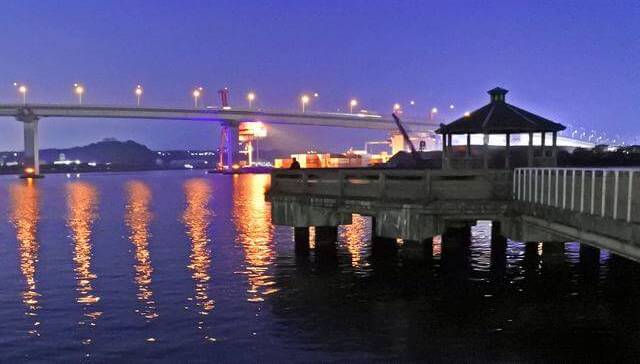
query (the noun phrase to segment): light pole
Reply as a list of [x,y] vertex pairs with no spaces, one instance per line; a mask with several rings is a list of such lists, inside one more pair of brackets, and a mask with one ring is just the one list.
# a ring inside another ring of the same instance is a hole
[[141,98],[144,91],[141,85],[137,85],[137,86],[134,91],[135,95],[136,95],[137,105],[138,106],[140,106],[141,102]]
[[256,95],[254,94],[256,93],[250,92],[247,94],[247,98],[249,105],[249,109],[252,109],[252,104],[255,99]]
[[433,107],[430,112],[430,120],[434,120],[438,112],[438,109],[435,107]]
[[82,104],[83,96],[85,89],[81,84],[77,83],[76,83],[72,86],[74,86],[74,91],[75,93],[78,97],[78,103],[81,104]]
[[401,105],[399,103],[395,103],[393,106],[393,112],[396,113],[400,113],[401,111]]
[[21,96],[22,102],[24,104],[26,104],[26,95],[28,90],[26,86],[23,84],[14,83],[14,85],[15,87],[16,85],[18,94]]
[[192,93],[192,94],[194,98],[194,108],[197,108],[198,106],[198,100],[201,95],[203,88],[201,87],[197,87],[199,88],[194,89]]
[[309,102],[310,99],[308,95],[302,95],[300,101],[301,101],[302,111],[304,114],[306,106]]
[[350,102],[349,107],[350,105],[350,113],[353,113],[353,108],[358,105],[358,101],[355,99],[351,99]]

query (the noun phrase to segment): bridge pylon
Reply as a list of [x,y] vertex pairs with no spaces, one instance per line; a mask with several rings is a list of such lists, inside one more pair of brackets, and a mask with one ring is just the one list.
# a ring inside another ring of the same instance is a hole
[[[221,156],[221,162],[226,162],[226,166],[231,169],[234,164],[237,153],[238,155],[239,141],[239,124],[234,122],[226,122],[222,125],[221,132],[221,146],[220,150]],[[224,160],[222,155],[224,154]]]
[[40,173],[39,148],[38,128],[39,124],[39,119],[29,108],[23,108],[16,116],[17,120],[23,123],[24,147],[23,159],[24,169],[21,178],[40,178],[44,177]]

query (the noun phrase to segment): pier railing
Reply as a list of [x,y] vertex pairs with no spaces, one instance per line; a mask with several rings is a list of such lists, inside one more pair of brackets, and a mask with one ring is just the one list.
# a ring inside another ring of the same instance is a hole
[[272,173],[270,194],[303,195],[322,197],[359,199],[386,200],[422,203],[435,200],[480,200],[484,199],[501,200],[511,200],[511,171],[497,170],[470,170],[466,171],[432,170],[363,169],[302,169],[300,170],[277,170]]
[[631,222],[640,222],[640,168],[622,168],[617,169],[593,168],[516,168],[513,177],[513,196],[515,200],[558,208],[582,213]]

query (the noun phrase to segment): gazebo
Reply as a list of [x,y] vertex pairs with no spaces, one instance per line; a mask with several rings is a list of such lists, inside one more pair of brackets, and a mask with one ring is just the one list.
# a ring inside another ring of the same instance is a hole
[[[556,123],[510,104],[504,100],[508,90],[498,87],[489,91],[490,103],[481,108],[466,114],[462,117],[446,125],[442,124],[436,132],[442,135],[442,148],[443,168],[452,168],[453,151],[452,144],[452,135],[466,135],[466,149],[463,164],[465,168],[472,168],[471,134],[483,134],[482,163],[484,169],[489,169],[489,135],[496,134],[506,135],[506,146],[504,164],[505,169],[511,168],[511,138],[513,134],[528,134],[527,165],[553,166],[557,165],[557,133],[565,129],[563,125]],[[534,147],[533,142],[535,133],[540,133],[540,156],[534,160]],[[545,146],[545,140],[548,133],[552,133],[552,142],[550,156]]]

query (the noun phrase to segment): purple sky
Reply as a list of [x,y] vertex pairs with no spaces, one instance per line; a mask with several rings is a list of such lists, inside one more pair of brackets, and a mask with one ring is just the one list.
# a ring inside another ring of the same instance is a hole
[[[406,105],[413,99],[417,104],[411,112],[424,117],[432,106],[438,107],[446,121],[487,103],[486,90],[498,85],[509,89],[508,101],[556,121],[627,135],[640,135],[640,2],[634,0],[618,1],[409,1],[353,0],[343,1],[187,1],[50,1],[3,1],[0,17],[0,102],[16,102],[14,80],[28,84],[30,102],[74,102],[70,86],[79,80],[87,86],[86,104],[134,104],[133,87],[140,82],[145,88],[144,105],[191,106],[190,90],[197,85],[204,86],[207,104],[217,103],[214,91],[223,86],[230,87],[232,104],[245,105],[244,96],[250,88],[257,93],[256,105],[263,108],[296,109],[299,95],[307,91],[321,94],[310,108],[317,110],[346,109],[349,98],[357,97],[364,108],[386,113],[396,101]],[[60,147],[83,144],[109,137],[137,140],[153,148],[215,148],[218,144],[218,125],[211,123],[131,120],[82,120],[46,119],[41,125],[42,147]],[[276,146],[340,150],[351,146],[360,147],[365,140],[383,138],[385,133],[358,130],[279,127],[270,142]],[[0,150],[21,149],[23,140],[19,123],[4,118],[0,135]],[[444,112],[449,104],[456,104],[455,112]]]

